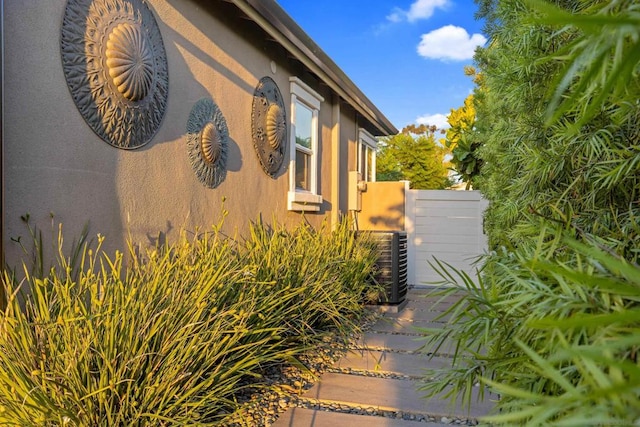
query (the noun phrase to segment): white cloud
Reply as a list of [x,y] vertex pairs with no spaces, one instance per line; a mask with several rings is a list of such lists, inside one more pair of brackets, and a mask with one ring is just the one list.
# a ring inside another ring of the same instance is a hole
[[484,45],[487,40],[482,34],[474,34],[470,36],[464,28],[448,25],[423,35],[417,49],[418,54],[426,58],[458,61],[472,59],[476,47]]
[[393,23],[397,23],[402,21],[405,15],[405,12],[398,8],[395,8],[392,13],[387,16],[386,19],[391,22]]
[[395,23],[405,20],[412,22],[422,19],[427,19],[432,16],[436,9],[443,9],[450,5],[450,0],[415,0],[411,5],[408,10],[403,10],[397,7],[393,9],[392,13],[386,17],[388,21]]
[[450,126],[447,120],[447,115],[439,113],[433,114],[429,115],[429,114],[421,116],[416,119],[416,124],[424,124],[433,126],[434,125],[439,129],[448,129]]
[[449,4],[449,0],[416,0],[410,7],[409,11],[407,13],[407,18],[409,22],[413,22],[420,19],[426,19],[430,18],[433,14],[436,8],[442,9]]

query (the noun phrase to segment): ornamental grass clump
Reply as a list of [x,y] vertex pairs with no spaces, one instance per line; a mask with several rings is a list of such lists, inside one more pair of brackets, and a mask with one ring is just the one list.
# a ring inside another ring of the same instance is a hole
[[335,232],[316,232],[305,226],[289,232],[277,226],[270,227],[259,222],[252,225],[251,236],[239,243],[216,231],[189,236],[184,232],[176,243],[158,246],[140,254],[131,244],[127,258],[118,251],[112,258],[101,252],[102,236],[93,249],[84,239],[72,250],[78,257],[64,256],[62,237],[58,239],[55,265],[39,276],[24,268],[24,280],[6,271],[2,279],[8,301],[0,317],[0,424],[21,426],[38,425],[103,426],[126,425],[222,425],[237,409],[245,391],[268,386],[261,380],[265,367],[297,362],[296,356],[330,333],[347,334],[356,330],[363,307],[361,300],[367,270],[373,263],[372,252],[357,243],[346,225]]
[[[363,312],[362,308],[363,300],[376,298],[379,288],[371,285],[369,279],[374,263],[372,242],[363,235],[356,239],[347,222],[343,223],[332,233],[326,230],[326,224],[319,232],[304,224],[291,233],[282,227],[269,227],[258,221],[250,227],[250,234],[241,251],[242,261],[247,273],[258,282],[272,284],[273,290],[288,294],[287,303],[282,305],[282,309],[288,311],[281,316],[286,322],[290,333],[301,341],[314,340],[319,331],[336,330],[346,334],[356,328]],[[297,292],[290,291],[297,288]],[[373,293],[373,297],[366,296]]]

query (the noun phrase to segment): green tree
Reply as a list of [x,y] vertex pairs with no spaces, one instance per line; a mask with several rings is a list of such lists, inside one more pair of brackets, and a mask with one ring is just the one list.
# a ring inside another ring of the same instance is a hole
[[463,106],[457,109],[451,109],[450,113],[447,120],[450,126],[446,133],[445,145],[451,152],[452,158],[451,160],[452,168],[466,184],[466,190],[470,189],[475,177],[479,174],[482,164],[482,159],[479,158],[478,149],[482,145],[475,133],[475,129],[476,111],[474,105],[474,95],[469,95],[465,100]]
[[444,189],[449,187],[451,183],[445,158],[448,150],[437,141],[435,135],[438,129],[434,126],[420,125],[419,126],[411,125],[404,128],[399,134],[383,139],[380,144],[376,159],[376,180],[381,181],[389,181],[408,180],[412,189]]

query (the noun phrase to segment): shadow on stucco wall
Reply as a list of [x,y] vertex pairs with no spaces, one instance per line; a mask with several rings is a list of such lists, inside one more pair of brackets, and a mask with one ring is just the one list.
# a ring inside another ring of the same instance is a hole
[[[167,57],[169,81],[166,109],[158,130],[148,144],[133,150],[119,150],[102,141],[85,121],[79,112],[70,93],[61,64],[60,36],[66,0],[4,2],[5,51],[21,53],[7,56],[4,66],[5,76],[4,156],[5,180],[4,244],[8,262],[16,265],[23,257],[20,247],[9,239],[26,241],[28,232],[20,217],[30,212],[33,223],[53,238],[57,223],[63,223],[67,243],[79,235],[85,223],[89,222],[91,236],[101,233],[107,237],[103,249],[111,254],[126,247],[127,236],[131,233],[134,242],[153,244],[172,236],[183,226],[209,226],[221,212],[223,196],[229,196],[228,207],[237,213],[233,226],[253,220],[261,212],[284,212],[283,217],[289,218],[284,207],[288,185],[286,160],[273,180],[262,173],[251,139],[251,100],[258,80],[270,72],[270,61],[276,61],[285,70],[271,73],[283,90],[293,72],[283,48],[268,40],[255,24],[241,17],[231,3],[202,1],[177,3],[161,0],[147,2],[159,27]],[[227,171],[231,173],[217,190],[205,188],[198,181],[188,161],[185,133],[189,114],[194,104],[207,96],[222,108],[229,130]]]
[[[230,128],[231,138],[228,165],[228,171],[237,172],[242,166],[241,146],[252,160],[257,160],[250,134],[247,129],[251,130],[250,111],[238,110],[239,93],[251,98],[261,77],[270,74],[277,82],[280,91],[287,100],[289,70],[274,73],[269,60],[278,59],[279,66],[283,65],[282,58],[287,58],[287,52],[272,40],[266,39],[263,32],[253,23],[238,15],[237,7],[230,2],[196,1],[197,7],[177,9],[175,5],[167,1],[159,2],[157,7],[165,15],[171,15],[175,25],[163,24],[162,31],[169,58],[174,61],[172,70],[177,69],[189,70],[189,64],[195,60],[212,71],[190,76],[195,81],[199,81],[203,93],[198,95],[191,86],[177,96],[179,102],[192,102],[211,93],[224,93],[223,88],[229,84],[233,87],[234,100],[213,98],[214,102],[224,107],[227,103],[236,108],[222,108]],[[285,144],[284,163],[271,179],[277,180],[288,174],[289,144]],[[242,43],[249,43],[256,52],[248,49],[238,41],[242,37]],[[291,114],[289,103],[285,102],[287,117]],[[237,142],[233,139],[236,134],[243,140]],[[211,25],[210,19],[217,19],[216,25]],[[251,104],[247,102],[246,107],[251,109]],[[219,28],[226,28],[224,32]],[[242,133],[237,131],[243,129]]]
[[[67,87],[60,60],[60,37],[64,0],[56,0],[48,2],[4,2],[5,50],[16,54],[6,56],[4,66],[5,92],[4,136],[5,202],[3,241],[8,265],[17,266],[25,256],[15,240],[29,244],[29,232],[21,218],[29,212],[32,225],[42,230],[46,242],[44,248],[49,257],[54,248],[58,222],[63,224],[67,248],[89,220],[91,235],[113,229],[120,229],[119,202],[113,178],[120,152],[99,139],[80,116]],[[110,234],[104,248],[111,251],[125,247],[121,236]]]
[[400,204],[385,206],[377,210],[377,214],[367,215],[363,212],[359,217],[359,228],[365,230],[376,230],[393,231],[404,230],[404,216],[405,210],[404,203]]
[[362,210],[359,216],[359,223],[360,229],[367,230],[396,231],[405,229],[405,211],[407,182],[368,182],[366,191],[362,193]]

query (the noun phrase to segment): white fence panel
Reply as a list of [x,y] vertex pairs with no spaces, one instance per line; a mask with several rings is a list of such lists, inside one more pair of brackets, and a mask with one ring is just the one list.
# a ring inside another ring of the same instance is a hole
[[488,203],[477,191],[419,190],[408,190],[406,200],[406,215],[405,224],[408,240],[408,266],[409,284],[417,286],[425,285],[442,280],[428,263],[436,258],[472,275],[475,273],[474,261],[487,250],[487,240],[483,232],[483,213]]

